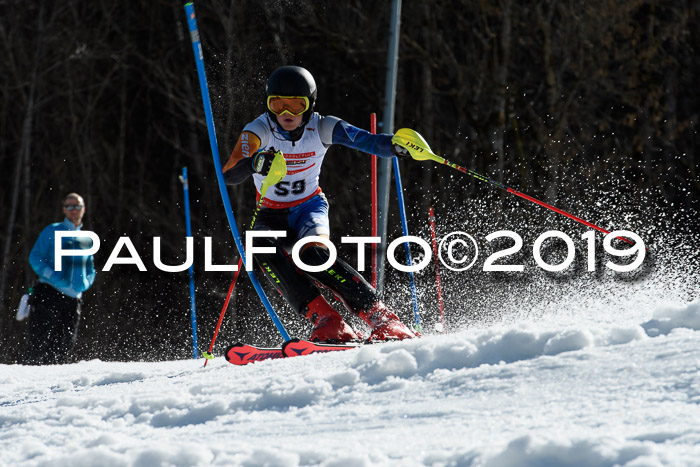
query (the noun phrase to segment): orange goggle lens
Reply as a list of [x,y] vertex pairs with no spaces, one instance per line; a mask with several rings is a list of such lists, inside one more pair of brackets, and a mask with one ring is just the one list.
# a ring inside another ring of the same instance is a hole
[[268,96],[267,101],[267,106],[269,110],[275,114],[280,115],[288,113],[294,116],[300,115],[307,111],[309,107],[309,101],[307,97],[303,96]]

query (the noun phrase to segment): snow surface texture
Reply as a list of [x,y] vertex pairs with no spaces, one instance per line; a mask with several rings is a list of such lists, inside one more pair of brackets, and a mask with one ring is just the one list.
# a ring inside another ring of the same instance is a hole
[[410,341],[370,346],[345,352],[263,362],[243,367],[232,366],[219,357],[202,369],[202,360],[151,363],[86,361],[62,366],[35,367],[0,365],[0,461],[1,465],[100,466],[208,465],[279,466],[314,465],[339,466],[391,465],[474,466],[700,466],[700,300],[682,305],[664,305],[651,310],[639,309],[636,322],[624,313],[615,324],[616,308],[590,309],[588,317],[567,325],[556,320],[513,322]]

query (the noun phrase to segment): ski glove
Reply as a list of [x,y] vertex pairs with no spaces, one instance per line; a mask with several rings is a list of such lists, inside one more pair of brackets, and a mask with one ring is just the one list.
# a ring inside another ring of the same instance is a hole
[[393,147],[393,151],[396,156],[400,158],[406,157],[410,157],[410,153],[408,149],[404,147],[394,143]]
[[266,177],[269,172],[276,153],[275,148],[271,148],[267,150],[260,150],[253,155],[251,163],[254,172]]

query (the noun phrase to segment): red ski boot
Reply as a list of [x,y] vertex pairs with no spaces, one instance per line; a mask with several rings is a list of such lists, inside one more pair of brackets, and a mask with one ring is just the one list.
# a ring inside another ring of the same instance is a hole
[[309,340],[313,342],[338,343],[344,343],[353,340],[359,340],[358,336],[348,324],[343,319],[340,315],[325,299],[321,294],[307,305],[307,311],[306,316],[311,322],[314,327]]
[[396,339],[401,340],[409,338],[420,337],[420,333],[415,333],[401,322],[398,317],[381,302],[377,302],[368,312],[360,312],[359,316],[371,327],[372,331],[368,341],[379,340],[391,340]]

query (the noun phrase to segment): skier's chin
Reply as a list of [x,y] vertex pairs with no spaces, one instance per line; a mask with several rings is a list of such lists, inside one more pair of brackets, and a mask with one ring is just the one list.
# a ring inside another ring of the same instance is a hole
[[287,122],[288,121],[282,121],[281,123],[280,121],[280,126],[286,131],[292,131],[298,128],[299,125],[295,121],[291,121]]

